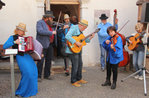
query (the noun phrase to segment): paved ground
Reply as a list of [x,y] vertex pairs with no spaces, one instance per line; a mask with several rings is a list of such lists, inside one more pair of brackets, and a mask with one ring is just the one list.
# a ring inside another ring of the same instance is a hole
[[[145,97],[144,94],[143,81],[137,80],[133,78],[130,78],[126,81],[124,83],[120,82],[120,80],[132,73],[128,72],[127,72],[122,69],[120,69],[118,79],[117,85],[117,89],[115,90],[111,90],[110,87],[102,87],[101,85],[105,80],[105,72],[100,71],[100,68],[97,66],[93,67],[89,67],[83,68],[87,71],[85,72],[83,72],[83,78],[89,82],[88,84],[82,85],[83,86],[79,88],[73,87],[70,83],[70,76],[68,77],[66,77],[63,73],[59,74],[53,74],[54,80],[44,80],[40,83],[39,84],[39,93],[37,94],[38,95],[31,98],[149,98],[149,96]],[[11,91],[10,78],[10,72],[0,70],[0,98],[10,98]],[[18,71],[15,74],[16,82],[16,86],[17,88],[20,78],[20,74]],[[148,96],[149,94],[149,79],[147,79],[147,84]]]

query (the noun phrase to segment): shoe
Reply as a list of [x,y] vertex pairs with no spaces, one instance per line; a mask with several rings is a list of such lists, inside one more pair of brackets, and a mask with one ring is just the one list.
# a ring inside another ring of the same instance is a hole
[[111,82],[106,80],[105,83],[102,84],[102,86],[111,86]]
[[138,79],[139,77],[139,75],[134,76],[135,79]]
[[111,87],[111,89],[116,89],[116,83],[113,83]]
[[52,60],[51,63],[53,66],[55,63],[55,61]]
[[140,77],[137,79],[142,80],[145,78],[143,76],[138,76]]
[[77,83],[81,83],[84,84],[88,83],[88,82],[82,79],[82,80],[77,81]]
[[101,70],[103,73],[105,70],[105,68],[102,67]]
[[51,80],[53,80],[53,78],[49,76],[50,77],[44,77],[44,79]]
[[79,85],[78,82],[72,83],[72,85],[76,87],[81,87],[80,83]]
[[65,75],[67,76],[71,75],[69,73],[69,70],[65,70]]
[[16,97],[17,98],[25,98],[19,95],[15,95]]
[[40,78],[38,78],[38,82],[42,82],[42,79]]

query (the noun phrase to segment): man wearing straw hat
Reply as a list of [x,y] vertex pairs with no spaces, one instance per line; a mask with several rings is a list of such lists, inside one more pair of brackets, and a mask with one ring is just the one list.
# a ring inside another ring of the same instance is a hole
[[45,63],[44,74],[44,78],[47,79],[51,80],[50,73],[51,75],[50,69],[51,71],[51,65],[53,49],[52,44],[51,46],[50,41],[53,40],[53,39],[51,39],[51,36],[52,36],[52,38],[53,38],[54,33],[55,35],[56,33],[57,32],[52,30],[54,29],[51,27],[53,22],[53,18],[56,18],[53,16],[53,12],[52,11],[48,11],[44,14],[46,15],[43,15],[43,19],[38,21],[37,23],[36,30],[37,28],[37,32],[36,39],[42,44],[43,48],[43,52],[44,56],[41,60],[42,61],[38,61],[37,65],[38,69],[38,77],[39,79],[37,80],[41,81],[41,77],[43,65],[44,60],[45,58]]
[[65,21],[64,25],[60,30],[61,33],[59,35],[61,39],[62,45],[61,49],[61,53],[64,59],[65,67],[64,69],[65,71],[66,76],[69,76],[69,60],[68,56],[65,52],[66,46],[66,41],[65,36],[68,32],[70,28],[73,24],[70,23],[70,18],[68,14],[65,14],[64,17],[64,21]]
[[[83,67],[82,58],[82,51],[79,53],[75,53],[71,52],[71,51],[67,45],[66,48],[65,52],[68,54],[69,54],[69,58],[70,58],[72,63],[71,76],[71,81],[72,85],[76,87],[80,87],[82,83],[83,84],[85,84],[88,82],[82,79],[82,65]],[[80,47],[82,45],[81,43],[76,41],[76,40],[71,37],[74,36],[78,36],[86,29],[88,25],[88,21],[83,19],[82,18],[81,23],[80,21],[78,25],[75,25],[71,26],[70,30],[68,32],[65,37],[67,40],[73,44],[75,44]],[[94,33],[93,35],[89,37],[89,38],[85,40],[87,43],[91,41],[90,40],[94,37]]]

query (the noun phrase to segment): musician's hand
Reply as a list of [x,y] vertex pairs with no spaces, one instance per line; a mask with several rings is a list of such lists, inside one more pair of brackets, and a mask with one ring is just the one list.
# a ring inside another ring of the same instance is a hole
[[63,29],[69,28],[69,25],[64,25]]
[[89,39],[91,40],[95,35],[95,33],[93,33]]
[[132,44],[132,41],[129,40],[129,43]]
[[57,33],[58,32],[54,31],[51,33],[56,35]]
[[20,40],[18,38],[16,41],[15,39],[15,43],[19,45],[20,44],[21,44]]
[[109,44],[110,42],[110,40],[106,40],[106,42],[104,43]]
[[114,45],[112,43],[111,45],[111,49],[114,49]]
[[81,45],[83,44],[79,42],[75,42],[75,44],[79,47],[83,46]]

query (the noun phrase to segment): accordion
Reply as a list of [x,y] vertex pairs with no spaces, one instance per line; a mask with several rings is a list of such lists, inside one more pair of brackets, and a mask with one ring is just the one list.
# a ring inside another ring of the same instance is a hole
[[19,37],[19,39],[22,44],[18,46],[18,51],[22,52],[26,52],[29,53],[34,60],[37,61],[41,60],[42,56],[43,47],[40,42],[35,39],[32,38],[34,37],[29,36],[27,37]]
[[18,51],[21,52],[26,52],[33,51],[34,50],[33,41],[33,37],[29,36],[27,37],[18,37],[19,41],[20,39],[21,45],[18,46]]

